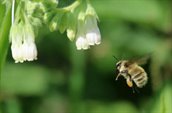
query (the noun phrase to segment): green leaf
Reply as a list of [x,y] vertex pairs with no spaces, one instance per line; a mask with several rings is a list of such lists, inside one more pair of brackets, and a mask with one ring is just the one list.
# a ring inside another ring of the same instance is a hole
[[0,3],[0,26],[1,26],[3,18],[5,14],[5,6],[4,5]]
[[1,71],[5,61],[8,48],[9,44],[9,35],[11,23],[11,8],[9,7],[7,8],[6,9],[6,14],[4,16],[3,21],[1,25],[0,32],[0,73],[1,75]]
[[171,108],[172,102],[172,85],[168,84],[167,84],[161,92],[154,105],[152,109],[152,112],[150,113],[158,113],[156,112],[163,113],[171,113],[172,111],[172,106]]

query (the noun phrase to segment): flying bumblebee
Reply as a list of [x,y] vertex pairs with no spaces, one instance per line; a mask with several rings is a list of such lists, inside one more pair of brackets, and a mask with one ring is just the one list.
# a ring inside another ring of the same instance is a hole
[[117,81],[119,76],[123,76],[126,80],[126,82],[128,86],[133,88],[134,84],[135,85],[139,88],[141,88],[146,85],[148,81],[148,77],[146,72],[145,71],[140,65],[145,64],[148,58],[149,57],[144,57],[146,58],[142,58],[138,60],[121,60],[116,63],[116,67],[119,73],[118,74],[116,77],[116,79]]

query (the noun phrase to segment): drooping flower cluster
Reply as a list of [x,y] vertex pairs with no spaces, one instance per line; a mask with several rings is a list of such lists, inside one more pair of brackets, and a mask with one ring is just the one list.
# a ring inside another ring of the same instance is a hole
[[[67,32],[67,35],[70,40],[76,40],[76,44],[77,50],[88,49],[92,46],[97,45],[101,43],[101,37],[99,29],[97,23],[98,17],[94,9],[88,0],[85,2],[78,0],[77,0],[70,5],[62,8],[58,6],[58,0],[41,1],[19,0],[17,5],[16,5],[15,4],[15,0],[12,0],[12,25],[10,30],[10,34],[11,48],[13,58],[17,64],[19,62],[21,63],[25,61],[32,61],[37,59],[37,49],[35,43],[35,37],[34,30],[44,24],[41,23],[47,24],[51,32],[52,31],[58,30],[62,33]],[[15,7],[16,6],[18,7],[14,10]],[[16,17],[15,19],[13,18]]]
[[[34,22],[36,21],[34,20],[38,20],[38,19],[31,16],[34,11],[33,11],[35,8],[37,4],[33,3],[35,2],[25,1],[21,1],[18,3],[18,7],[16,9],[16,13],[15,10],[15,0],[13,0],[12,3],[12,25],[10,31],[10,38],[11,46],[12,56],[15,61],[15,63],[21,63],[25,61],[32,61],[37,59],[37,49],[35,43],[35,38],[34,29],[32,24],[39,23],[39,21]],[[29,19],[32,18],[32,21]],[[14,18],[15,17],[17,18]]]
[[77,38],[76,41],[76,46],[78,50],[84,49],[85,50],[89,48],[91,47],[89,46],[97,45],[101,43],[101,37],[99,29],[97,25],[97,16],[94,10],[90,4],[89,5],[88,3],[87,8],[85,15],[84,14],[83,12],[80,13],[78,17],[78,29],[76,37]]
[[21,62],[19,63],[21,63],[25,61],[32,61],[37,59],[37,49],[35,43],[35,37],[32,26],[27,22],[25,23],[17,23],[19,24],[14,23],[11,28],[10,35],[10,39],[12,44],[11,47],[12,55],[15,61],[15,63]]

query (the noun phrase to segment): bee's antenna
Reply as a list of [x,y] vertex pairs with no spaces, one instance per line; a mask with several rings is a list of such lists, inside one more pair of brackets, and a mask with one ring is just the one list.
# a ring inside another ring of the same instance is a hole
[[116,61],[120,61],[119,60],[116,56],[113,55],[113,57],[114,57]]
[[123,52],[121,59],[123,60],[126,56]]

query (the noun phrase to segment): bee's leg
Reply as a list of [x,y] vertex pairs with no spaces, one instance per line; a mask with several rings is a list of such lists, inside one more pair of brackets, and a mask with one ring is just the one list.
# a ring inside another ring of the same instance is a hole
[[137,93],[137,91],[135,85],[132,80],[131,75],[128,74],[127,79],[127,83],[129,87],[132,87],[133,93],[135,93],[135,89]]
[[134,94],[136,90],[136,93],[140,93],[138,89],[136,89],[138,88],[134,86],[132,88]]
[[133,84],[132,89],[134,94],[135,92],[136,90],[136,93],[140,93],[136,85],[137,84]]
[[135,89],[134,86],[132,87],[133,93],[135,93]]
[[135,91],[138,93],[140,93],[137,87],[135,85],[134,87]]
[[117,81],[118,79],[118,77],[122,75],[119,73],[118,74],[116,78]]

